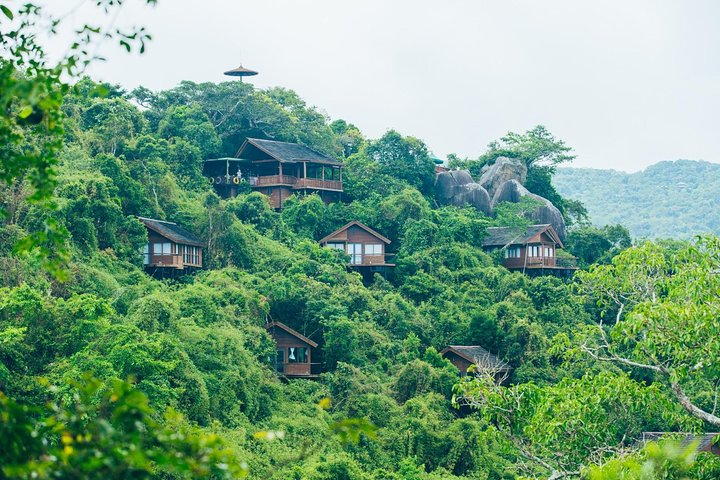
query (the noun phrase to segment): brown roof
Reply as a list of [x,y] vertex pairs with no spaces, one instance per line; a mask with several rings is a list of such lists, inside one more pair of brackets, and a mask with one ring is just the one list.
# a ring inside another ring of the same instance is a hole
[[341,163],[309,147],[300,144],[263,139],[247,138],[238,151],[236,157],[241,158],[245,155],[255,156],[259,153],[264,154],[265,158],[270,158],[285,163],[308,162],[341,165]]
[[498,357],[480,346],[448,346],[440,352],[444,357],[446,353],[451,352],[457,355],[471,363],[476,364],[480,367],[494,368],[501,370],[510,370],[510,366]]
[[253,76],[259,73],[256,71],[245,68],[241,65],[234,69],[224,72],[224,75],[244,77],[245,76]]
[[319,243],[325,243],[331,239],[336,235],[346,230],[352,226],[356,226],[363,229],[369,233],[382,241],[387,244],[391,244],[391,241],[374,230],[358,221],[353,221],[336,230],[320,240],[319,239]]
[[205,247],[205,243],[190,232],[181,227],[175,223],[142,217],[137,217],[145,226],[145,227],[170,240],[176,243],[181,244],[201,247]]
[[301,334],[293,329],[282,323],[277,321],[273,321],[265,326],[266,329],[269,330],[274,327],[280,328],[288,333],[293,336],[297,338],[311,346],[311,347],[315,348],[319,345],[317,343],[306,337]]
[[483,246],[488,247],[502,247],[514,245],[523,245],[529,242],[533,238],[543,233],[547,233],[562,249],[563,245],[558,235],[550,224],[539,224],[537,225],[531,225],[525,228],[507,227],[491,227],[487,228],[487,235],[483,241]]

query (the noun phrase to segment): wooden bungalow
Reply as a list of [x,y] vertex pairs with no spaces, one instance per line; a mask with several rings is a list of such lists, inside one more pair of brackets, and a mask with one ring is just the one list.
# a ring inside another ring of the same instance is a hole
[[163,277],[172,277],[202,268],[204,242],[186,230],[175,223],[141,217],[137,217],[147,229],[148,241],[143,250],[143,263],[146,270],[156,276]]
[[497,382],[503,382],[507,377],[511,369],[509,365],[498,357],[480,346],[448,346],[440,352],[443,357],[448,359],[459,371],[461,376],[466,376],[468,369],[471,365],[476,365],[478,369],[483,369],[491,371]]
[[204,167],[204,174],[220,196],[227,198],[237,195],[243,185],[267,195],[273,208],[281,209],[286,199],[295,193],[318,193],[325,202],[339,201],[343,190],[342,175],[342,163],[303,145],[278,141],[247,138],[233,158],[225,158],[206,160]]
[[487,229],[487,236],[483,242],[483,248],[488,251],[499,249],[503,251],[503,265],[508,269],[534,275],[554,275],[563,276],[570,275],[577,269],[574,257],[557,257],[557,251],[565,247],[553,227],[547,223],[540,225],[531,225],[526,228],[504,227],[492,227]]
[[318,376],[319,372],[319,363],[313,363],[312,361],[314,350],[318,347],[317,343],[299,333],[281,322],[274,321],[265,327],[276,342],[276,353],[274,361],[274,367],[280,373],[289,378],[313,378]]
[[359,271],[365,277],[371,277],[376,272],[385,276],[387,269],[396,266],[387,262],[385,257],[389,256],[386,252],[386,247],[391,241],[372,229],[356,220],[347,224],[318,241],[323,247],[344,251],[349,257],[349,266]]

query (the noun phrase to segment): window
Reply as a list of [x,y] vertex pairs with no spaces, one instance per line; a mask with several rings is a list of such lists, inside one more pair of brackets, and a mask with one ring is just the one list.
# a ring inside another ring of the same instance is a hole
[[362,243],[347,243],[347,254],[351,256],[351,264],[356,265],[362,264]]
[[166,242],[162,244],[162,254],[165,255],[170,255],[171,253],[171,244],[170,242]]
[[539,257],[540,255],[540,247],[536,245],[532,245],[534,246],[528,246],[529,251],[528,256],[531,257]]
[[153,246],[153,255],[162,255],[162,243],[154,243]]
[[143,249],[143,264],[145,265],[149,265],[150,263],[150,245],[146,244]]
[[378,256],[382,255],[382,245],[380,244],[365,244],[365,255]]
[[505,250],[505,258],[520,258],[521,254],[521,250],[520,247],[514,246],[516,247],[510,247]]
[[327,242],[326,247],[332,249],[345,251],[345,247],[343,243],[328,243]]
[[308,349],[305,347],[288,347],[288,363],[308,363]]

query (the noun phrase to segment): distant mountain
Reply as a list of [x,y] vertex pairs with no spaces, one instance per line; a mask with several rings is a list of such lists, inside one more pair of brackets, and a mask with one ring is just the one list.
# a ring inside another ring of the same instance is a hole
[[582,201],[586,205],[593,223],[599,226],[619,223],[627,227],[634,237],[667,238],[688,238],[701,233],[711,233],[720,234],[720,165],[702,161],[678,160],[657,163],[640,172],[630,174],[618,171],[583,168],[559,168],[553,182],[561,195]]

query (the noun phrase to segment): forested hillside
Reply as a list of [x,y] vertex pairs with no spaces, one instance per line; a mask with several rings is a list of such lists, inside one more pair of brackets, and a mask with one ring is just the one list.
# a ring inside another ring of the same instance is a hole
[[695,235],[706,233],[720,233],[720,177],[720,165],[702,161],[678,160],[657,163],[640,172],[630,174],[620,171],[577,168],[559,168],[552,182],[563,196],[581,201],[586,206],[592,223],[599,226],[621,224],[628,228],[633,236],[639,238],[690,238]]
[[[0,0],[0,14],[21,20],[12,36],[0,36],[0,267],[0,479],[81,478],[367,480],[477,480],[586,478],[592,480],[719,479],[720,457],[698,450],[699,442],[675,443],[673,435],[716,433],[720,342],[720,238],[711,235],[691,241],[631,243],[623,226],[589,227],[582,203],[561,196],[550,183],[557,166],[572,159],[572,149],[541,126],[501,137],[476,159],[451,159],[469,180],[500,157],[522,163],[525,184],[514,188],[550,201],[568,230],[566,242],[534,245],[536,259],[566,246],[583,267],[565,278],[506,270],[509,243],[492,252],[483,248],[490,227],[504,227],[516,237],[529,230],[529,215],[539,207],[536,196],[500,202],[488,214],[464,204],[441,206],[435,194],[435,165],[423,140],[392,131],[371,139],[346,120],[328,118],[290,89],[259,89],[243,82],[197,83],[186,81],[166,91],[133,90],[78,77],[76,66],[91,61],[85,49],[104,31],[87,26],[58,66],[48,65],[32,31],[39,11]],[[238,179],[236,196],[222,199],[202,172],[205,159],[232,156],[248,137],[294,142],[331,156],[344,173],[342,199],[326,203],[318,194],[292,195],[276,211],[265,193]],[[202,240],[203,269],[161,280],[142,264],[149,233],[139,216],[175,222]],[[393,264],[389,275],[362,279],[344,251],[321,247],[317,241],[350,221],[359,221],[386,237]],[[276,370],[277,343],[265,327],[279,321],[317,346],[312,358],[321,372],[315,379],[288,378]],[[482,347],[500,359],[497,363],[476,362],[465,378],[440,352],[447,346]],[[127,49],[144,47],[145,31],[107,33]],[[667,432],[669,437],[644,444],[644,432]],[[107,13],[123,2],[99,1]]]

